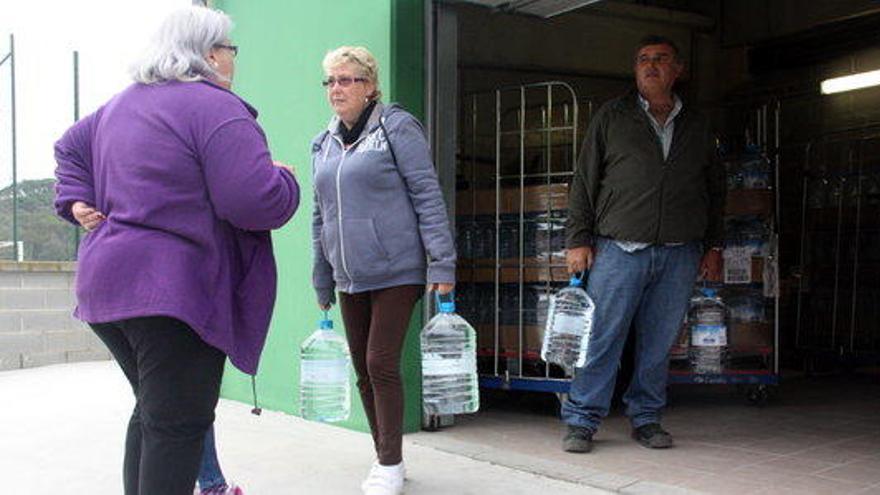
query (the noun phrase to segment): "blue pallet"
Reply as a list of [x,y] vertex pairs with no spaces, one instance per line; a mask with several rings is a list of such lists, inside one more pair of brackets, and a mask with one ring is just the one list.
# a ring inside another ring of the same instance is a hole
[[734,384],[757,385],[778,385],[779,381],[778,375],[762,373],[726,373],[722,374],[684,374],[682,375],[670,374],[669,379],[669,384]]
[[500,377],[481,376],[479,379],[480,387],[485,388],[507,390],[515,390],[558,393],[568,393],[570,385],[570,380],[564,379],[523,378],[512,378],[508,380]]
[[[507,380],[501,377],[481,376],[479,382],[481,388],[557,393],[568,393],[570,386],[570,379],[521,378],[511,378]],[[743,373],[741,374],[696,374],[678,375],[670,374],[669,379],[669,384],[734,384],[757,385],[779,385],[779,375],[757,373],[751,374]]]

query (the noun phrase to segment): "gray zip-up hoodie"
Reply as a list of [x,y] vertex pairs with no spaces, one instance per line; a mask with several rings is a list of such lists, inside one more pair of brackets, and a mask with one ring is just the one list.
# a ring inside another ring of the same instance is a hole
[[332,118],[327,128],[312,141],[313,184],[315,193],[312,232],[314,258],[313,283],[320,305],[335,302],[334,288],[346,293],[355,293],[402,285],[433,283],[454,283],[456,255],[445,206],[422,126],[414,117],[396,105],[384,106],[378,102],[358,140],[346,150],[338,132],[339,118]]

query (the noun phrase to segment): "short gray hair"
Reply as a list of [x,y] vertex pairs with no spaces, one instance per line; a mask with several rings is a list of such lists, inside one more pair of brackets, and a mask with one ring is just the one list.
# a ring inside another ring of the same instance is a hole
[[635,52],[636,57],[641,50],[641,49],[647,46],[658,45],[668,45],[672,50],[674,55],[675,61],[680,63],[682,62],[677,44],[670,38],[665,36],[654,34],[650,34],[643,37],[638,43]]
[[205,58],[209,51],[216,45],[228,40],[233,25],[229,16],[220,11],[198,6],[191,6],[174,11],[163,22],[153,37],[152,42],[139,61],[131,68],[130,73],[134,80],[141,83],[150,84],[173,80],[184,81],[194,81],[206,78],[213,79],[222,79],[221,75],[211,68]]
[[326,74],[333,68],[345,64],[350,64],[356,67],[360,76],[365,78],[375,85],[376,89],[371,98],[379,100],[382,94],[379,88],[379,70],[377,61],[367,48],[359,46],[341,46],[327,53],[323,60],[322,65]]

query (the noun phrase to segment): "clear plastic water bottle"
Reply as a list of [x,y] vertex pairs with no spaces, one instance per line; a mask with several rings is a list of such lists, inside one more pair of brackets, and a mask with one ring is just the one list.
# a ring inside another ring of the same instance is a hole
[[714,289],[702,288],[691,300],[690,313],[688,319],[691,325],[691,346],[690,353],[692,369],[696,374],[718,374],[723,372],[726,354],[727,344],[726,307]]
[[430,415],[444,415],[472,413],[479,409],[479,393],[476,363],[476,333],[468,322],[455,313],[455,304],[450,294],[448,301],[441,301],[441,296],[437,295],[436,300],[439,312],[430,320],[421,333],[423,404],[425,412]]
[[319,324],[319,328],[304,341],[301,347],[300,398],[300,410],[303,418],[323,422],[332,422],[343,421],[349,417],[351,407],[350,388],[350,355],[346,340],[334,331],[332,322],[325,313]]
[[551,298],[541,351],[541,358],[546,362],[560,365],[566,370],[570,372],[576,367],[581,367],[585,365],[592,327],[595,304],[584,289],[582,277],[575,277],[570,278],[569,286],[560,290]]

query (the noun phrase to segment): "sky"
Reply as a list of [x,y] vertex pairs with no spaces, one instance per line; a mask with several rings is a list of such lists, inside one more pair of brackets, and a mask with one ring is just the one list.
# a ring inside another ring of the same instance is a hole
[[[165,15],[174,9],[192,4],[191,0],[0,0],[0,60],[9,52],[9,34],[15,35],[16,77],[17,164],[19,181],[52,177],[55,165],[52,145],[74,121],[73,72],[73,50],[79,50],[80,82],[80,116],[86,116],[131,82],[126,69],[136,60]],[[8,186],[12,179],[12,157],[10,64],[8,60],[0,68],[0,188]]]

